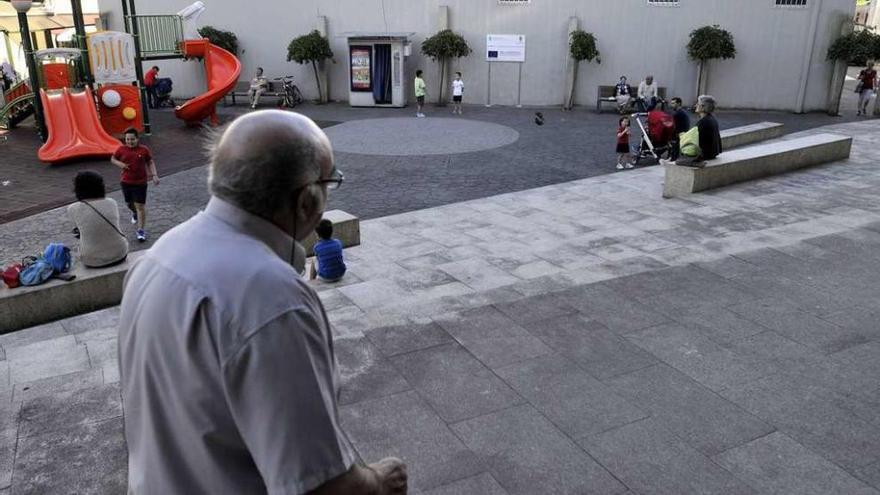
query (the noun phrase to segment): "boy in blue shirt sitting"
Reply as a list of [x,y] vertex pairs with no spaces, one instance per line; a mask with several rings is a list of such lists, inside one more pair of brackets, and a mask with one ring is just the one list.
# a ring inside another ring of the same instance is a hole
[[327,219],[322,219],[316,229],[316,232],[319,238],[314,247],[315,259],[311,266],[310,277],[313,280],[318,277],[327,282],[334,282],[340,280],[345,273],[346,269],[342,251],[343,247],[340,241],[332,238],[333,232],[333,225],[331,221]]

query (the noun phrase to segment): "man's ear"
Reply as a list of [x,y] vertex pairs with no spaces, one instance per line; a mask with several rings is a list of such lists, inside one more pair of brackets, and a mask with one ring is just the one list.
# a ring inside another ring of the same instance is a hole
[[306,222],[314,218],[315,215],[320,216],[323,214],[324,204],[324,199],[320,185],[316,184],[312,184],[302,189],[297,200],[297,210],[302,217],[302,221]]

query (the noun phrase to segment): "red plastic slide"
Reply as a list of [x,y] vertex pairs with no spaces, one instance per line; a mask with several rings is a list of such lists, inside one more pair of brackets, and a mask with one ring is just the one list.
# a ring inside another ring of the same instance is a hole
[[184,42],[184,53],[187,58],[204,58],[208,91],[186,102],[175,109],[175,116],[183,120],[189,125],[198,125],[206,118],[210,118],[212,125],[217,125],[219,121],[216,114],[216,103],[234,88],[241,71],[240,61],[231,53],[205,40],[188,40]]
[[108,158],[115,152],[121,143],[105,132],[99,120],[91,90],[87,87],[83,92],[71,92],[67,87],[59,91],[52,91],[48,93],[44,90],[40,91],[44,112],[44,117],[49,136],[47,142],[38,150],[38,157],[42,162],[54,163],[83,158]]

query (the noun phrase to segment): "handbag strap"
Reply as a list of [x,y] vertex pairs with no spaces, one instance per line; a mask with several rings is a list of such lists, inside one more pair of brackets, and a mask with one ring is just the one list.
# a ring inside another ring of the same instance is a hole
[[87,205],[99,215],[106,222],[121,236],[126,239],[126,237],[119,229],[116,225],[104,216],[99,210],[89,203],[85,201],[81,200],[79,202]]

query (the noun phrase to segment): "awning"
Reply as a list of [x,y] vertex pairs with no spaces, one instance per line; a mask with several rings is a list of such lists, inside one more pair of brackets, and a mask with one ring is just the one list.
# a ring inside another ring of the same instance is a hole
[[[37,31],[63,29],[73,27],[73,15],[63,14],[56,15],[52,12],[39,8],[33,8],[28,14],[28,20],[29,28],[32,32]],[[17,13],[9,2],[0,1],[0,30],[6,31],[10,33],[19,33],[19,26]],[[98,18],[98,14],[92,13],[83,15],[86,24],[94,24],[96,18]]]

